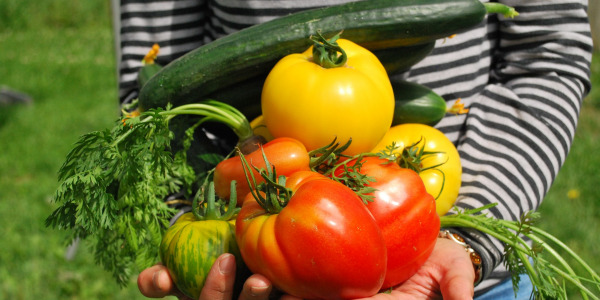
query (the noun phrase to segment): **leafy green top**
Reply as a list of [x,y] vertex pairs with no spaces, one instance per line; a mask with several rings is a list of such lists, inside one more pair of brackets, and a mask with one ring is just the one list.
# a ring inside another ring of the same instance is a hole
[[[201,158],[207,162],[205,170],[195,170],[188,162],[187,154],[193,139],[194,130],[205,121],[215,121],[227,124],[241,139],[251,137],[252,133],[248,122],[242,114],[226,104],[214,101],[207,101],[178,107],[154,110],[126,117],[116,122],[111,130],[96,131],[83,135],[69,153],[59,172],[59,184],[53,200],[60,205],[46,220],[46,226],[71,231],[70,241],[80,238],[91,241],[96,261],[113,274],[118,284],[125,285],[133,273],[133,266],[143,269],[159,261],[158,246],[174,212],[165,202],[168,195],[180,192],[189,196],[201,176],[208,176],[208,169],[223,159],[219,154],[203,153]],[[181,146],[178,150],[172,147],[174,132],[170,129],[169,121],[177,115],[193,115],[201,117],[197,123],[186,128]]]

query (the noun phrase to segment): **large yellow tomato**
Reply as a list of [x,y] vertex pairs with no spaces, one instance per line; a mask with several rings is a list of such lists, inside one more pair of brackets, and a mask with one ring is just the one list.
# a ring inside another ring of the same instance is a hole
[[447,213],[456,201],[461,183],[462,168],[458,151],[454,145],[442,132],[435,128],[424,124],[401,124],[391,128],[372,152],[378,152],[384,150],[393,143],[399,148],[393,152],[396,154],[401,153],[405,147],[413,145],[421,140],[417,146],[420,150],[424,147],[424,152],[439,152],[434,154],[430,154],[423,156],[419,166],[422,170],[419,174],[425,185],[427,192],[433,196],[436,200],[436,212],[441,216]]
[[326,146],[336,138],[342,145],[352,138],[352,143],[345,153],[351,155],[369,151],[379,142],[391,125],[394,109],[394,100],[393,91],[386,71],[375,55],[351,41],[340,39],[336,42],[346,51],[347,61],[342,67],[325,68],[313,62],[312,47],[305,52],[288,55],[279,61],[270,72],[263,87],[261,107],[265,123],[274,137],[292,137],[302,142],[310,150]]

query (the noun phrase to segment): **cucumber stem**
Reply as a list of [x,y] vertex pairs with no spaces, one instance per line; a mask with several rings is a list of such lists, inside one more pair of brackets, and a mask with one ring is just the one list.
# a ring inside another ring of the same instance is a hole
[[499,3],[488,2],[483,4],[485,7],[488,14],[498,13],[503,15],[504,17],[509,18],[513,18],[519,15],[519,13],[512,7]]

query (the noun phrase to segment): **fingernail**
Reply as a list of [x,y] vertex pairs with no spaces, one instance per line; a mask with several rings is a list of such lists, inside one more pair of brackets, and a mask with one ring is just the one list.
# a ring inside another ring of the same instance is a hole
[[231,254],[224,254],[219,261],[219,270],[221,274],[227,274],[233,272],[235,268],[235,259],[233,255]]
[[251,296],[261,296],[265,294],[268,289],[268,286],[253,286],[255,287],[251,287],[250,292],[251,292]]
[[152,280],[155,287],[160,290],[160,282],[159,277],[162,276],[163,270],[159,270],[153,274]]

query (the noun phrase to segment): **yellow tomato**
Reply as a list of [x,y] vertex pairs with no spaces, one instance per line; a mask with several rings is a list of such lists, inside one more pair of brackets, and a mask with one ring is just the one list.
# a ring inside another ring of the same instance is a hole
[[274,137],[292,137],[302,142],[310,150],[326,146],[336,138],[342,145],[352,138],[352,143],[345,153],[351,155],[370,151],[384,135],[391,125],[394,109],[394,94],[387,73],[375,55],[369,51],[348,40],[340,39],[338,43],[347,55],[347,63],[342,67],[325,68],[313,62],[312,47],[303,53],[290,54],[278,62],[269,74],[263,88],[261,106],[265,123]]
[[436,200],[436,210],[439,216],[446,214],[451,208],[456,201],[461,183],[462,168],[458,151],[454,145],[442,132],[435,128],[424,124],[403,124],[392,127],[380,142],[371,152],[378,152],[384,150],[393,143],[398,147],[394,152],[396,154],[401,153],[405,147],[413,145],[421,140],[417,146],[427,152],[439,152],[439,153],[423,156],[419,167],[424,170],[419,173],[425,185],[427,192],[433,196]]
[[268,128],[267,128],[262,115],[260,115],[254,119],[250,122],[250,125],[255,135],[259,135],[265,138],[266,141],[270,141],[274,139]]

